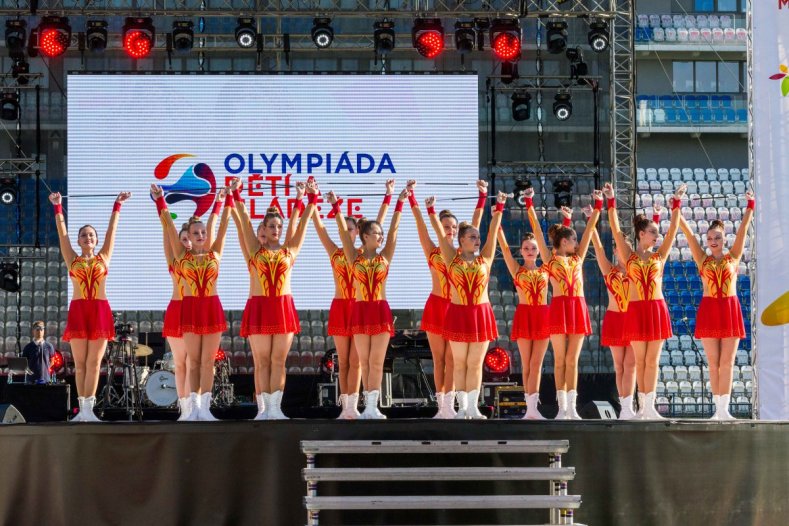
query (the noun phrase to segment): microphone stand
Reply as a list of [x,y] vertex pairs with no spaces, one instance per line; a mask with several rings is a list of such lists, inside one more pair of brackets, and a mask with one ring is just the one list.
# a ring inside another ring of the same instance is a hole
[[696,357],[696,365],[700,368],[701,390],[702,403],[701,406],[701,413],[702,419],[705,415],[705,409],[707,404],[706,393],[706,388],[703,368],[705,365],[705,360],[703,354],[699,349],[694,338],[688,322],[688,317],[684,316],[681,320],[687,332],[691,339],[691,347]]

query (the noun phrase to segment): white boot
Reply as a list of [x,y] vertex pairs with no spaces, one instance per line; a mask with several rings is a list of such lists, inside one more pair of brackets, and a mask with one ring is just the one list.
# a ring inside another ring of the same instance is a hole
[[713,395],[712,398],[713,404],[715,408],[715,411],[714,411],[712,416],[711,416],[710,420],[714,421],[718,421],[721,420],[720,408],[719,395]]
[[563,390],[557,390],[556,395],[557,396],[558,412],[555,418],[557,420],[564,420],[568,419],[567,412],[568,403],[567,396],[567,392]]
[[363,412],[360,416],[361,419],[386,419],[386,416],[381,413],[378,409],[378,402],[380,394],[380,390],[375,390],[371,391],[368,391],[365,397],[365,408]]
[[438,409],[436,413],[432,418],[435,419],[441,419],[446,418],[444,403],[445,397],[445,393],[441,392],[436,392],[436,404]]
[[646,400],[644,392],[639,392],[637,396],[639,408],[634,419],[639,420],[644,420],[644,413],[646,404]]
[[84,421],[89,422],[101,422],[101,420],[96,416],[94,412],[94,408],[96,400],[95,396],[85,397],[83,416]]
[[545,419],[541,414],[538,409],[539,399],[539,393],[532,393],[527,396],[527,408],[526,413],[523,419],[530,420],[543,420]]
[[350,420],[355,420],[360,418],[360,414],[357,408],[358,404],[359,396],[358,392],[356,393],[347,395],[346,404],[343,410],[343,416],[341,415],[342,418]]
[[282,412],[281,407],[282,398],[284,393],[280,389],[271,394],[269,416],[270,419],[279,420],[288,419],[288,417]]
[[258,408],[258,412],[253,420],[259,421],[268,419],[268,411],[270,404],[270,394],[266,393],[259,393],[256,397]]
[[445,418],[450,419],[454,419],[457,413],[455,409],[455,391],[448,391],[445,395],[444,400],[444,404]]
[[349,410],[348,403],[348,394],[340,394],[338,404],[341,408],[341,412],[336,419],[347,419],[348,411]]
[[200,395],[200,406],[198,410],[198,419],[201,421],[219,421],[210,411],[212,395],[211,392],[205,392]]
[[487,417],[480,412],[478,404],[480,392],[479,388],[468,392],[468,405],[467,414],[469,418],[474,419],[487,419]]
[[636,415],[633,411],[633,397],[632,395],[625,397],[619,397],[621,409],[618,420],[630,420],[634,419]]
[[719,396],[718,406],[719,408],[717,412],[721,421],[728,421],[737,420],[734,416],[730,414],[729,408],[730,404],[730,394],[725,394]]
[[655,391],[645,394],[644,420],[665,420],[665,418],[659,414],[655,405],[656,397],[656,393]]
[[456,396],[458,405],[458,409],[454,418],[457,419],[464,419],[468,418],[467,411],[468,413],[468,393],[464,391],[456,391]]
[[186,396],[178,399],[178,403],[179,405],[180,415],[177,421],[187,421],[192,411],[191,398],[190,396]]
[[190,401],[189,402],[191,409],[189,415],[185,419],[185,421],[198,421],[200,420],[199,416],[201,404],[201,399],[199,394],[195,392],[191,392],[189,396]]
[[567,408],[566,412],[567,416],[567,419],[574,420],[583,420],[577,412],[576,406],[577,396],[577,390],[570,390],[567,394]]
[[79,410],[77,414],[69,422],[85,422],[83,411],[84,411],[85,397],[78,397],[78,404]]

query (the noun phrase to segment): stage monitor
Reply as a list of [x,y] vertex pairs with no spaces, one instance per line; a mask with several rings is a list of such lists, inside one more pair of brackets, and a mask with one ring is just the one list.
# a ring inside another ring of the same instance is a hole
[[[195,214],[208,218],[215,190],[236,175],[245,183],[243,193],[256,227],[270,205],[278,206],[288,217],[293,205],[294,183],[314,175],[324,193],[332,189],[343,198],[342,213],[371,219],[377,215],[387,178],[395,178],[398,185],[383,229],[388,233],[397,194],[409,179],[417,179],[416,195],[425,216],[424,197],[438,195],[437,210],[450,208],[460,220],[470,220],[476,200],[475,182],[478,178],[478,79],[475,74],[361,75],[270,75],[72,74],[68,76],[68,195],[65,206],[70,236],[75,247],[78,227],[93,224],[103,240],[115,196],[121,190],[133,191],[133,198],[123,206],[106,290],[113,310],[164,310],[171,296],[172,287],[162,249],[162,231],[148,187],[154,182],[165,186],[176,226]],[[392,308],[421,309],[431,289],[431,279],[412,215],[406,202],[386,292]],[[298,309],[328,309],[335,291],[328,256],[311,223],[293,272],[292,289]],[[235,227],[230,221],[217,289],[225,309],[243,309],[249,293],[249,279]],[[340,246],[335,220],[326,217],[332,207],[322,202],[319,211],[334,243]],[[425,217],[432,240],[437,239]]]

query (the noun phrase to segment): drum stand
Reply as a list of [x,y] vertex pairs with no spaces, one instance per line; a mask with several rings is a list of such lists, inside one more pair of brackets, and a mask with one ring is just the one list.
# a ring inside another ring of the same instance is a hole
[[[110,347],[107,356],[107,382],[100,396],[101,402],[101,409],[100,416],[103,417],[106,409],[111,408],[125,408],[129,421],[134,420],[142,421],[142,401],[140,383],[137,373],[133,344],[130,338],[122,338],[117,342],[107,342]],[[114,384],[116,367],[121,367],[123,372],[122,386],[116,387]]]
[[230,368],[229,361],[225,359],[215,363],[215,378],[212,391],[212,397],[216,407],[227,407],[235,403],[234,392],[234,387],[230,380]]

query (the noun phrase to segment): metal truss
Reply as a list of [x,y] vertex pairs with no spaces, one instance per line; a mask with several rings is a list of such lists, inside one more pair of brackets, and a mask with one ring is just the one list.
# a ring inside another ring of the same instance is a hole
[[35,176],[38,168],[38,164],[34,158],[14,158],[12,159],[0,159],[0,176],[10,177],[29,176]]
[[520,176],[533,177],[537,176],[566,177],[572,178],[583,177],[593,177],[595,173],[595,167],[593,163],[589,162],[558,162],[524,161],[499,161],[491,167],[492,172],[501,177],[516,177]]

